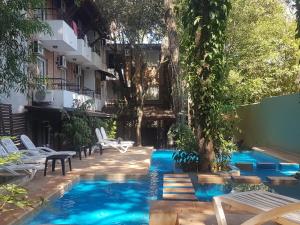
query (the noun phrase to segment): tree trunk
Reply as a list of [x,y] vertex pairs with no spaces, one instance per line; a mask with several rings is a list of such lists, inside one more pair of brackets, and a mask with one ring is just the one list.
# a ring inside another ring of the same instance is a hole
[[202,134],[201,128],[199,126],[196,132],[196,136],[197,136],[199,152],[200,152],[202,158],[201,159],[200,170],[205,172],[209,172],[212,170],[212,166],[211,163],[214,159],[215,157],[213,141],[209,139],[205,139]]
[[138,106],[137,107],[137,115],[136,132],[136,145],[138,146],[142,146],[142,134],[141,136],[142,125],[143,111],[142,107]]
[[175,11],[174,13],[175,0],[165,0],[164,2],[166,13],[164,18],[167,30],[166,45],[166,52],[163,48],[162,54],[161,61],[166,61],[166,59],[169,59],[169,74],[171,82],[172,89],[172,93],[173,109],[176,115],[182,110],[182,96],[181,79],[179,75],[179,43],[177,31],[176,18]]
[[142,143],[142,138],[141,131],[142,127],[143,111],[144,102],[143,89],[143,57],[141,49],[138,47],[136,47],[133,52],[134,52],[133,57],[135,64],[135,71],[134,78],[133,80],[135,85],[136,91],[136,114],[137,118],[136,125],[136,145],[141,147]]

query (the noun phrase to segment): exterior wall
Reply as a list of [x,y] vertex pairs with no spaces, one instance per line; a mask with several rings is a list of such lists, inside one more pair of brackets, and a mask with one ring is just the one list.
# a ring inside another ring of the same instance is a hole
[[288,151],[300,153],[300,100],[300,95],[297,94],[292,95],[268,98],[264,99],[261,103],[250,105],[241,106],[238,110],[238,115],[240,119],[238,126],[242,132],[237,136],[238,140],[244,140],[243,144],[250,147],[253,146],[260,146],[273,148]]

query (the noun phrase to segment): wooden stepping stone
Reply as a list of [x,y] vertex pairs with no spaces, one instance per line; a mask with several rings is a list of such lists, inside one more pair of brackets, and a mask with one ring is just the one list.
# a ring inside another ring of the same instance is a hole
[[198,183],[203,184],[224,184],[229,178],[230,180],[230,177],[222,176],[211,174],[198,174]]
[[196,196],[193,194],[175,194],[163,193],[163,199],[166,200],[197,200]]
[[166,187],[193,187],[193,184],[191,182],[189,183],[171,182],[173,183],[169,182],[164,182],[163,186]]
[[186,187],[178,188],[169,188],[167,187],[163,189],[163,192],[166,193],[195,193],[195,192],[194,188],[184,188]]
[[189,178],[187,174],[181,175],[183,174],[174,175],[176,176],[172,175],[168,174],[168,175],[164,176],[163,181],[164,179],[163,188],[163,199],[168,200],[197,200],[195,195],[195,191],[192,183],[190,178]]
[[299,180],[293,177],[281,176],[268,176],[267,179],[272,185],[294,185],[298,183],[299,181]]
[[191,179],[189,178],[178,178],[164,177],[164,182],[188,182],[186,183],[191,182]]
[[189,178],[189,175],[187,174],[164,174],[164,177],[169,178]]
[[241,170],[249,171],[253,171],[253,166],[254,168],[253,163],[249,163],[239,162],[234,165],[239,168]]
[[253,184],[260,184],[262,183],[261,178],[260,178],[257,176],[232,176],[233,181],[237,183]]

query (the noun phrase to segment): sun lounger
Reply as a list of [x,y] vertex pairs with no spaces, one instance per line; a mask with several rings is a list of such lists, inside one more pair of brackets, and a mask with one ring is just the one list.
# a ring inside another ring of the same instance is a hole
[[229,205],[239,210],[246,211],[251,213],[258,214],[245,222],[241,225],[248,225],[263,224],[269,221],[273,221],[282,224],[287,224],[291,225],[300,224],[300,200],[295,199],[285,196],[269,192],[263,191],[251,191],[247,192],[243,192],[233,193],[216,197],[214,197],[213,202],[216,214],[218,225],[227,225],[225,214],[223,208],[222,203]]
[[120,143],[116,141],[112,141],[103,139],[102,135],[99,129],[100,128],[96,128],[95,130],[98,141],[98,144],[105,148],[112,148],[116,149],[122,153],[123,153],[127,152],[128,148],[133,146],[133,144],[132,143],[120,142]]
[[56,151],[50,148],[46,147],[36,147],[35,145],[28,136],[23,134],[23,135],[20,136],[20,138],[24,146],[29,150],[34,150],[43,154],[50,155],[56,154],[67,155],[73,156],[77,154],[76,153],[75,151]]
[[[0,165],[0,169],[5,171],[13,175],[21,175],[17,172],[20,171],[24,172],[30,175],[30,178],[33,178],[37,170],[41,170],[45,167],[41,164],[25,164],[20,160],[19,160],[15,162],[6,162]],[[0,156],[1,158],[5,158],[9,156],[9,154],[5,151],[4,147],[0,144]]]
[[125,143],[129,145],[131,144],[132,146],[134,143],[134,141],[125,141],[121,140],[123,141],[118,141],[117,139],[109,138],[108,137],[104,128],[102,126],[100,129],[101,134],[103,139],[109,141],[114,141],[119,142],[125,144]]
[[46,155],[44,154],[39,153],[38,151],[32,150],[19,150],[18,148],[10,138],[2,138],[0,142],[8,154],[15,154],[20,153],[22,154],[21,159],[24,163],[39,163],[44,164],[46,157]]

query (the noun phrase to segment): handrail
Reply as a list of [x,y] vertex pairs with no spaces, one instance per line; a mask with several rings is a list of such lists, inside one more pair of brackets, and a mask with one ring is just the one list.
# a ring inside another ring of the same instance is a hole
[[47,89],[61,90],[65,90],[74,92],[79,94],[83,94],[89,96],[93,98],[95,98],[95,91],[90,89],[86,87],[80,87],[80,85],[75,83],[70,83],[66,81],[68,80],[61,78],[51,78],[45,77],[47,78],[33,78],[38,82],[40,82],[40,84],[45,85]]

